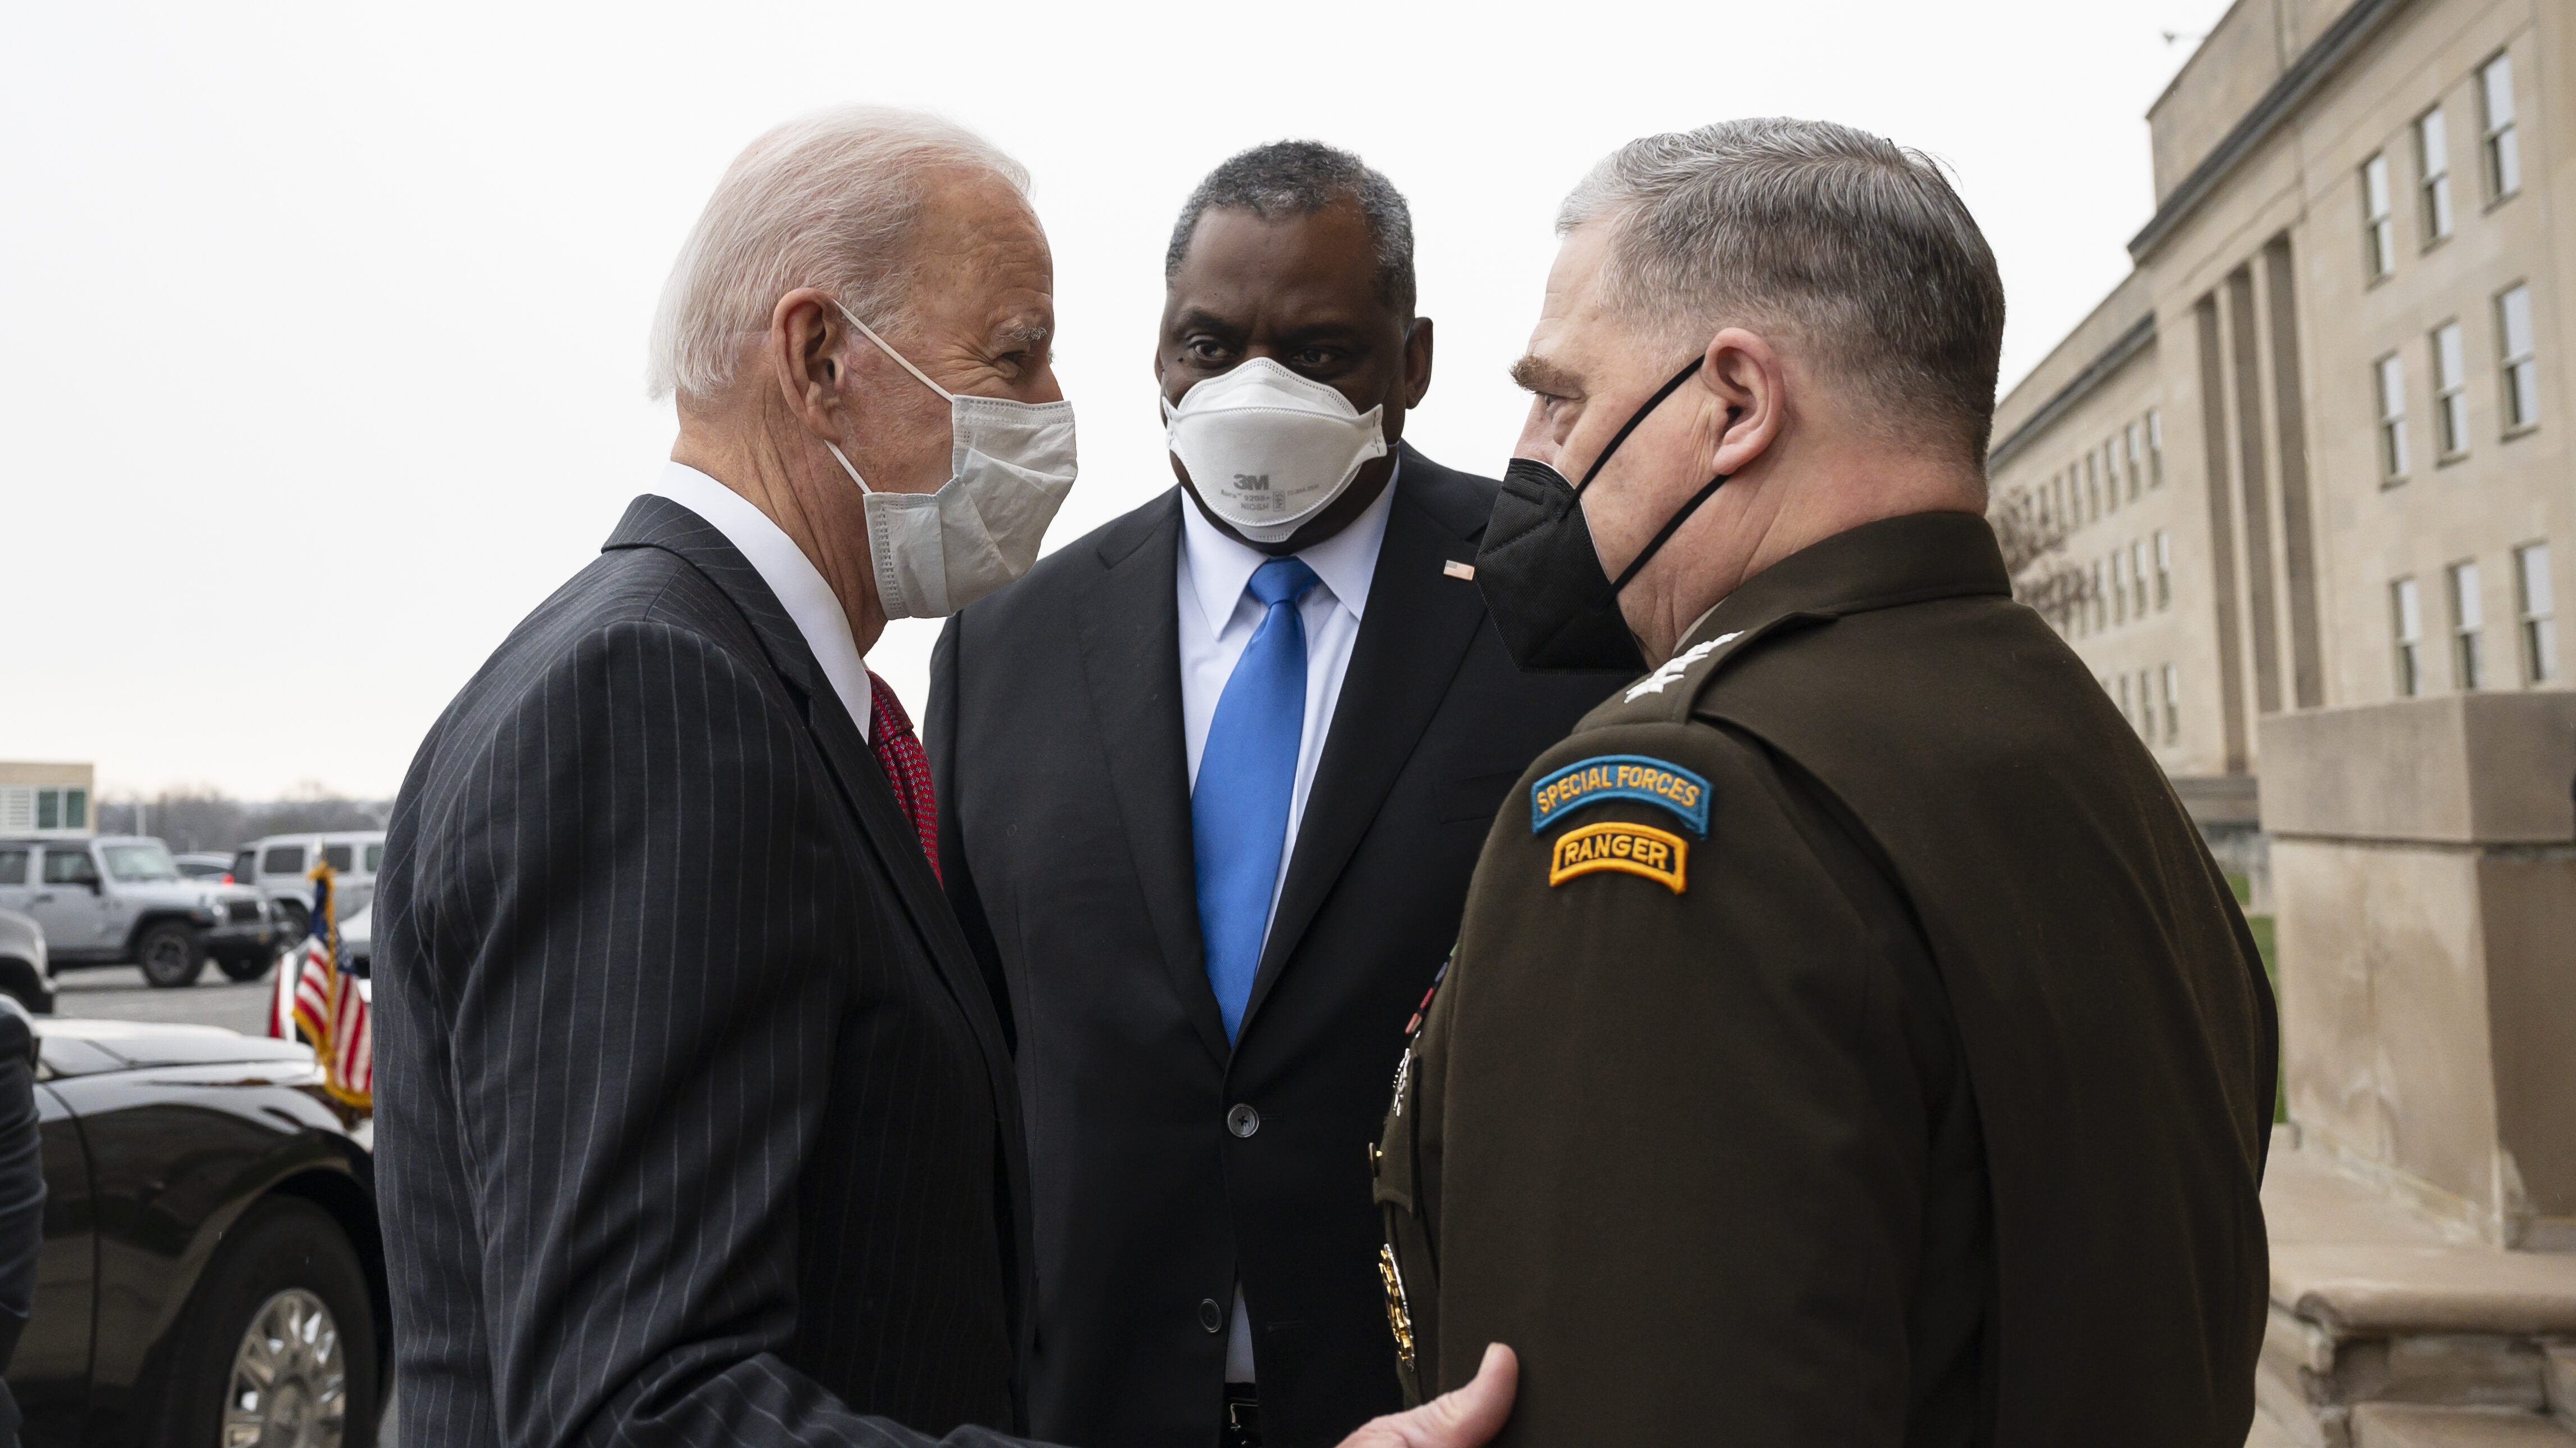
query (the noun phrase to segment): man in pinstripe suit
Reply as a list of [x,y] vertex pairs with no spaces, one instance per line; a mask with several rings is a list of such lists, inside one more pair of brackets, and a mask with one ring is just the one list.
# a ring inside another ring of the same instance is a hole
[[[1031,561],[1056,449],[1070,483],[1070,430],[1049,363],[1051,262],[1016,165],[970,134],[921,116],[854,108],[797,121],[761,139],[728,172],[675,268],[655,336],[656,393],[676,393],[681,427],[671,466],[586,568],[523,622],[445,712],[422,746],[399,797],[379,893],[378,1169],[393,1294],[401,1442],[412,1445],[996,1443],[1020,1425],[1031,1275],[1023,1136],[998,1016],[935,879],[935,812],[918,742],[862,656],[892,614],[941,612]],[[1462,1448],[1490,1437],[1509,1407],[1511,1364],[1499,1351],[1495,1371],[1455,1400],[1367,1427],[1353,1441]]]

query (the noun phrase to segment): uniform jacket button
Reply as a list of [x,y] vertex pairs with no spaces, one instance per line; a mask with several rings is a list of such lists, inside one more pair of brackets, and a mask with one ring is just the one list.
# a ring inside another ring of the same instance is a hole
[[1214,1299],[1203,1299],[1198,1308],[1199,1323],[1206,1332],[1212,1335],[1221,1331],[1225,1324],[1225,1312]]
[[1250,1138],[1260,1129],[1261,1119],[1258,1111],[1247,1103],[1239,1103],[1230,1109],[1226,1117],[1226,1123],[1230,1133],[1239,1138]]

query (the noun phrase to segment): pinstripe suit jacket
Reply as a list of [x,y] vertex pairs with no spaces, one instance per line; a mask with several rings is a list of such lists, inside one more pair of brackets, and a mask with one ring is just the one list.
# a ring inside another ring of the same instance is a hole
[[398,798],[378,893],[377,1162],[392,1292],[401,1442],[421,1445],[814,1444],[992,1443],[1022,1418],[1016,1375],[1029,1294],[1024,1147],[995,1005],[869,749],[773,594],[722,535],[679,504],[648,495],[634,502],[599,558],[526,619],[451,705],[424,742]]

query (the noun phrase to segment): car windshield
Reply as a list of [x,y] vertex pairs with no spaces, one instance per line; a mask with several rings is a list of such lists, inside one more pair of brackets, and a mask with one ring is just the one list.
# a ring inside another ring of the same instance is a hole
[[100,848],[107,871],[114,880],[127,883],[180,879],[180,871],[164,845],[151,843],[105,845]]

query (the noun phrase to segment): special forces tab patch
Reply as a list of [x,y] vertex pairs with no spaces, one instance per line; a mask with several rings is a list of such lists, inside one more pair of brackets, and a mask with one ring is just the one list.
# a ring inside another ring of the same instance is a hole
[[1664,885],[1676,894],[1685,892],[1687,843],[1675,834],[1650,826],[1616,822],[1608,822],[1572,829],[1554,842],[1548,883],[1553,887],[1578,876],[1599,871],[1618,871],[1638,875]]
[[1696,835],[1707,835],[1709,788],[1703,776],[1664,761],[1642,756],[1614,755],[1585,759],[1542,778],[1532,786],[1531,832],[1542,832],[1569,811],[1588,805],[1613,800],[1628,800],[1657,806],[1676,814]]

